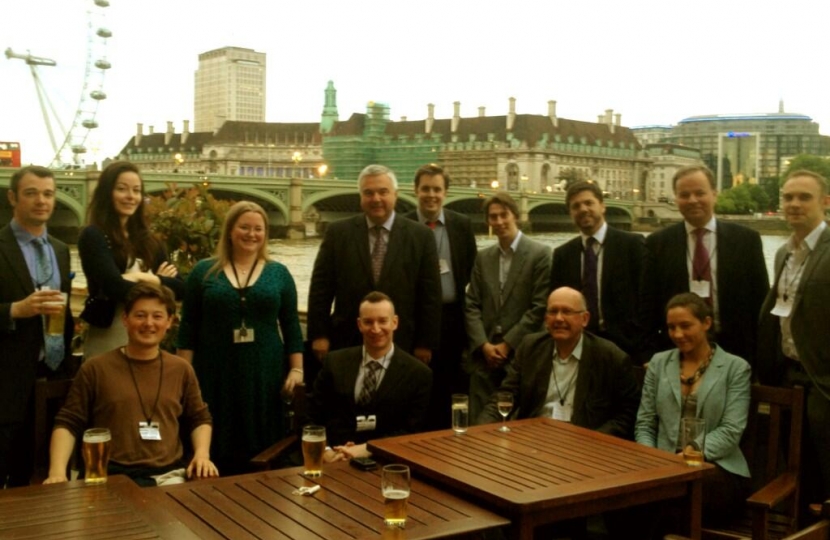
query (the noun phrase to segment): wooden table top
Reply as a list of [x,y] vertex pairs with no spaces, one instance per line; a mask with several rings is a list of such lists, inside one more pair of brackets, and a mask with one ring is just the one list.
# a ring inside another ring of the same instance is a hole
[[106,484],[86,486],[82,480],[50,485],[40,485],[4,490],[0,490],[0,538],[81,539],[85,540],[122,538],[135,540],[160,538],[175,540],[198,539],[196,535],[158,505],[149,503],[146,493],[156,488],[141,488],[125,475],[110,476]]
[[[301,475],[301,467],[238,476],[198,481],[151,489],[157,502],[202,538],[345,539],[352,538],[415,539],[446,538],[510,524],[505,519],[413,478],[408,507],[408,521],[405,529],[387,528],[383,522],[383,498],[380,491],[380,471],[363,472],[341,463],[324,466],[324,476],[308,480]],[[298,487],[318,484],[323,488],[311,496],[303,496],[291,494]]]
[[369,442],[369,449],[381,459],[408,463],[417,472],[455,490],[472,496],[474,501],[514,516],[526,513],[545,511],[553,519],[590,514],[665,498],[679,497],[688,493],[688,483],[701,478],[713,467],[708,464],[698,467],[688,467],[680,457],[635,443],[547,418],[536,418],[509,422],[510,433],[498,432],[499,423],[472,427],[465,434],[457,435],[448,430],[389,438]]

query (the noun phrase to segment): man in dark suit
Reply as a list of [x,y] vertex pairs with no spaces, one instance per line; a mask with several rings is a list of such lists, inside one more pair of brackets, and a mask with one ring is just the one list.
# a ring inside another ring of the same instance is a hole
[[465,291],[469,281],[477,251],[476,243],[470,220],[467,216],[442,207],[450,184],[449,175],[440,167],[433,163],[419,168],[415,175],[415,192],[418,199],[418,208],[404,216],[426,225],[432,230],[438,252],[442,306],[441,319],[440,344],[429,365],[433,372],[432,394],[427,422],[430,429],[450,428],[451,394],[456,393],[466,393],[468,384],[461,368],[461,360],[467,344],[467,337],[464,324],[464,307]]
[[440,333],[441,297],[437,251],[432,232],[427,227],[395,214],[398,186],[393,171],[381,165],[369,165],[360,174],[358,183],[363,214],[335,222],[328,227],[314,264],[309,291],[307,333],[315,356],[321,361],[329,351],[361,344],[361,336],[354,324],[360,303],[365,295],[375,289],[391,296],[401,320],[396,336],[397,345],[426,363],[430,361],[433,349],[437,349]]
[[[28,485],[33,468],[34,384],[37,377],[57,378],[66,375],[61,368],[74,330],[71,314],[59,291],[69,293],[69,250],[65,244],[48,235],[46,225],[55,208],[56,186],[52,172],[44,167],[27,166],[12,174],[8,197],[14,213],[11,223],[0,230],[0,360],[0,488]],[[63,312],[65,317],[64,336],[45,335],[43,315],[55,315]]]
[[674,175],[673,184],[677,206],[684,218],[684,222],[670,226],[645,238],[650,257],[647,267],[645,283],[651,308],[652,347],[658,351],[673,347],[665,331],[665,305],[675,295],[682,292],[694,292],[712,303],[715,315],[714,328],[716,342],[725,350],[746,360],[753,365],[757,335],[757,315],[770,286],[759,233],[745,227],[715,218],[716,187],[713,173],[703,165],[682,168]]
[[764,384],[776,386],[804,386],[806,393],[806,419],[802,444],[804,455],[802,463],[803,501],[808,504],[830,499],[830,363],[830,333],[827,328],[830,317],[830,232],[825,222],[825,214],[830,204],[827,180],[815,172],[800,170],[790,174],[782,188],[782,210],[793,231],[792,237],[775,253],[775,284],[768,294],[761,310],[757,371],[760,381]]
[[[594,334],[610,340],[632,356],[640,352],[645,329],[641,322],[644,311],[643,296],[641,291],[644,267],[648,257],[643,236],[610,227],[605,219],[605,209],[602,190],[593,182],[577,182],[568,187],[566,195],[566,205],[575,224],[581,231],[580,235],[560,246],[554,250],[551,270],[550,291],[566,286],[581,291],[586,298],[591,315],[587,329]],[[639,364],[649,359],[637,359]]]
[[428,367],[398,347],[393,340],[399,321],[393,303],[387,295],[379,292],[371,292],[361,301],[357,325],[363,338],[363,345],[335,351],[328,354],[314,384],[314,389],[309,405],[309,416],[313,422],[326,427],[328,443],[334,446],[334,450],[327,449],[324,458],[329,462],[345,457],[364,457],[368,455],[365,446],[367,440],[415,432],[423,428],[429,399],[432,374]]
[[[622,438],[632,438],[640,395],[628,355],[613,343],[584,331],[591,317],[583,295],[575,289],[564,287],[552,292],[548,299],[545,320],[547,331],[527,335],[517,350],[515,358],[507,367],[507,375],[498,390],[513,393],[517,418],[551,417]],[[478,419],[478,424],[500,421],[495,393]]]
[[519,212],[517,203],[506,192],[498,192],[484,201],[484,212],[487,222],[498,239],[496,244],[481,251],[477,256],[466,298],[465,323],[471,352],[467,369],[470,373],[470,418],[476,418],[494,390],[498,387],[505,375],[505,364],[509,362],[524,336],[541,328],[548,288],[551,254],[549,247],[529,238],[518,229]]

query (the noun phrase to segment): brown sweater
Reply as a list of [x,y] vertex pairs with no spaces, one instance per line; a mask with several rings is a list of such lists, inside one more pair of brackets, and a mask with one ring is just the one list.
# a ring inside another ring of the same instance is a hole
[[[164,467],[181,459],[183,452],[179,429],[180,418],[189,432],[200,425],[212,423],[207,404],[203,402],[198,382],[191,365],[181,358],[164,352],[161,392],[152,422],[159,422],[161,441],[142,440],[139,434],[139,423],[147,420],[146,415],[151,414],[159,389],[160,363],[158,359],[149,362],[129,361],[119,348],[84,362],[74,381],[64,406],[56,417],[55,427],[65,427],[80,440],[84,430],[93,427],[105,427],[110,429],[112,435],[111,462],[130,467]],[[143,404],[144,412],[130,370],[131,363]]]

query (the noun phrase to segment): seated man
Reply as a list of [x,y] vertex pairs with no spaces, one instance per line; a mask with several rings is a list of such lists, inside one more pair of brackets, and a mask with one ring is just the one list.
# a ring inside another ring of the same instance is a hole
[[[518,418],[547,417],[570,422],[576,425],[624,438],[632,439],[634,422],[639,404],[640,395],[629,356],[611,342],[584,331],[590,317],[583,294],[571,288],[563,287],[552,292],[548,298],[545,319],[546,331],[526,336],[517,350],[515,358],[507,367],[507,375],[498,390],[510,392],[514,395]],[[479,424],[500,421],[495,394],[477,419]]]
[[[207,404],[203,402],[197,379],[191,366],[183,359],[161,350],[159,346],[171,324],[176,305],[172,291],[165,287],[143,282],[134,286],[127,295],[122,322],[128,333],[127,345],[86,361],[77,374],[64,406],[57,415],[51,441],[49,475],[44,483],[67,482],[66,469],[77,439],[89,427],[108,428],[112,435],[109,474],[127,474],[140,485],[157,485],[155,476],[177,477],[184,481],[183,447],[179,436],[181,419],[190,431],[194,455],[186,470],[187,477],[219,476],[209,457],[212,428]],[[180,474],[167,474],[180,469]]]
[[363,339],[363,345],[339,350],[328,353],[314,384],[313,394],[309,403],[309,415],[314,423],[326,427],[328,443],[335,446],[335,451],[327,448],[324,458],[327,462],[369,455],[365,447],[366,440],[416,432],[422,429],[428,405],[432,381],[432,372],[424,363],[394,345],[393,336],[399,322],[391,299],[383,293],[374,291],[366,295],[360,304],[357,324]]

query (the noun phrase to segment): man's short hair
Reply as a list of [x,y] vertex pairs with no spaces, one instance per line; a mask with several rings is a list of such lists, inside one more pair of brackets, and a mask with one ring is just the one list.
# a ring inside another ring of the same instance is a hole
[[589,191],[597,198],[599,202],[603,202],[603,195],[602,191],[596,183],[585,181],[578,181],[568,187],[566,193],[566,206],[569,207],[570,205],[571,198],[584,191]]
[[54,179],[54,173],[46,167],[34,165],[29,165],[15,171],[11,177],[9,190],[17,196],[20,182],[24,176],[31,173],[40,178],[50,178]]
[[431,163],[420,167],[415,173],[414,182],[416,190],[417,190],[420,184],[421,176],[430,176],[441,175],[444,181],[444,188],[446,192],[449,188],[450,182],[450,178],[443,168],[436,164]]
[[125,313],[129,314],[136,302],[142,299],[156,299],[165,305],[168,315],[171,316],[176,313],[176,305],[175,296],[172,290],[168,287],[147,282],[137,282],[127,293],[125,300]]
[[358,179],[358,189],[362,190],[362,182],[365,177],[372,176],[387,175],[391,181],[395,190],[398,191],[398,182],[394,172],[389,168],[385,166],[377,164],[372,164],[365,167],[360,173]]
[[821,175],[812,171],[804,169],[801,169],[796,171],[789,173],[785,180],[784,184],[791,179],[795,177],[802,176],[813,178],[816,182],[820,188],[821,196],[826,196],[828,193],[828,181]]
[[372,291],[364,296],[360,303],[360,304],[367,303],[379,303],[384,301],[388,301],[392,305],[394,310],[394,304],[391,298],[386,294],[382,292],[378,291]]
[[492,204],[499,204],[505,207],[514,215],[517,220],[519,219],[519,209],[517,204],[513,198],[506,192],[502,191],[498,191],[486,199],[483,204],[484,215],[486,220],[489,214],[489,209]]
[[676,193],[676,185],[679,180],[680,179],[696,172],[701,172],[706,176],[713,191],[717,190],[716,180],[712,171],[705,165],[700,164],[698,165],[692,165],[683,167],[678,170],[673,177],[672,182],[672,188]]

